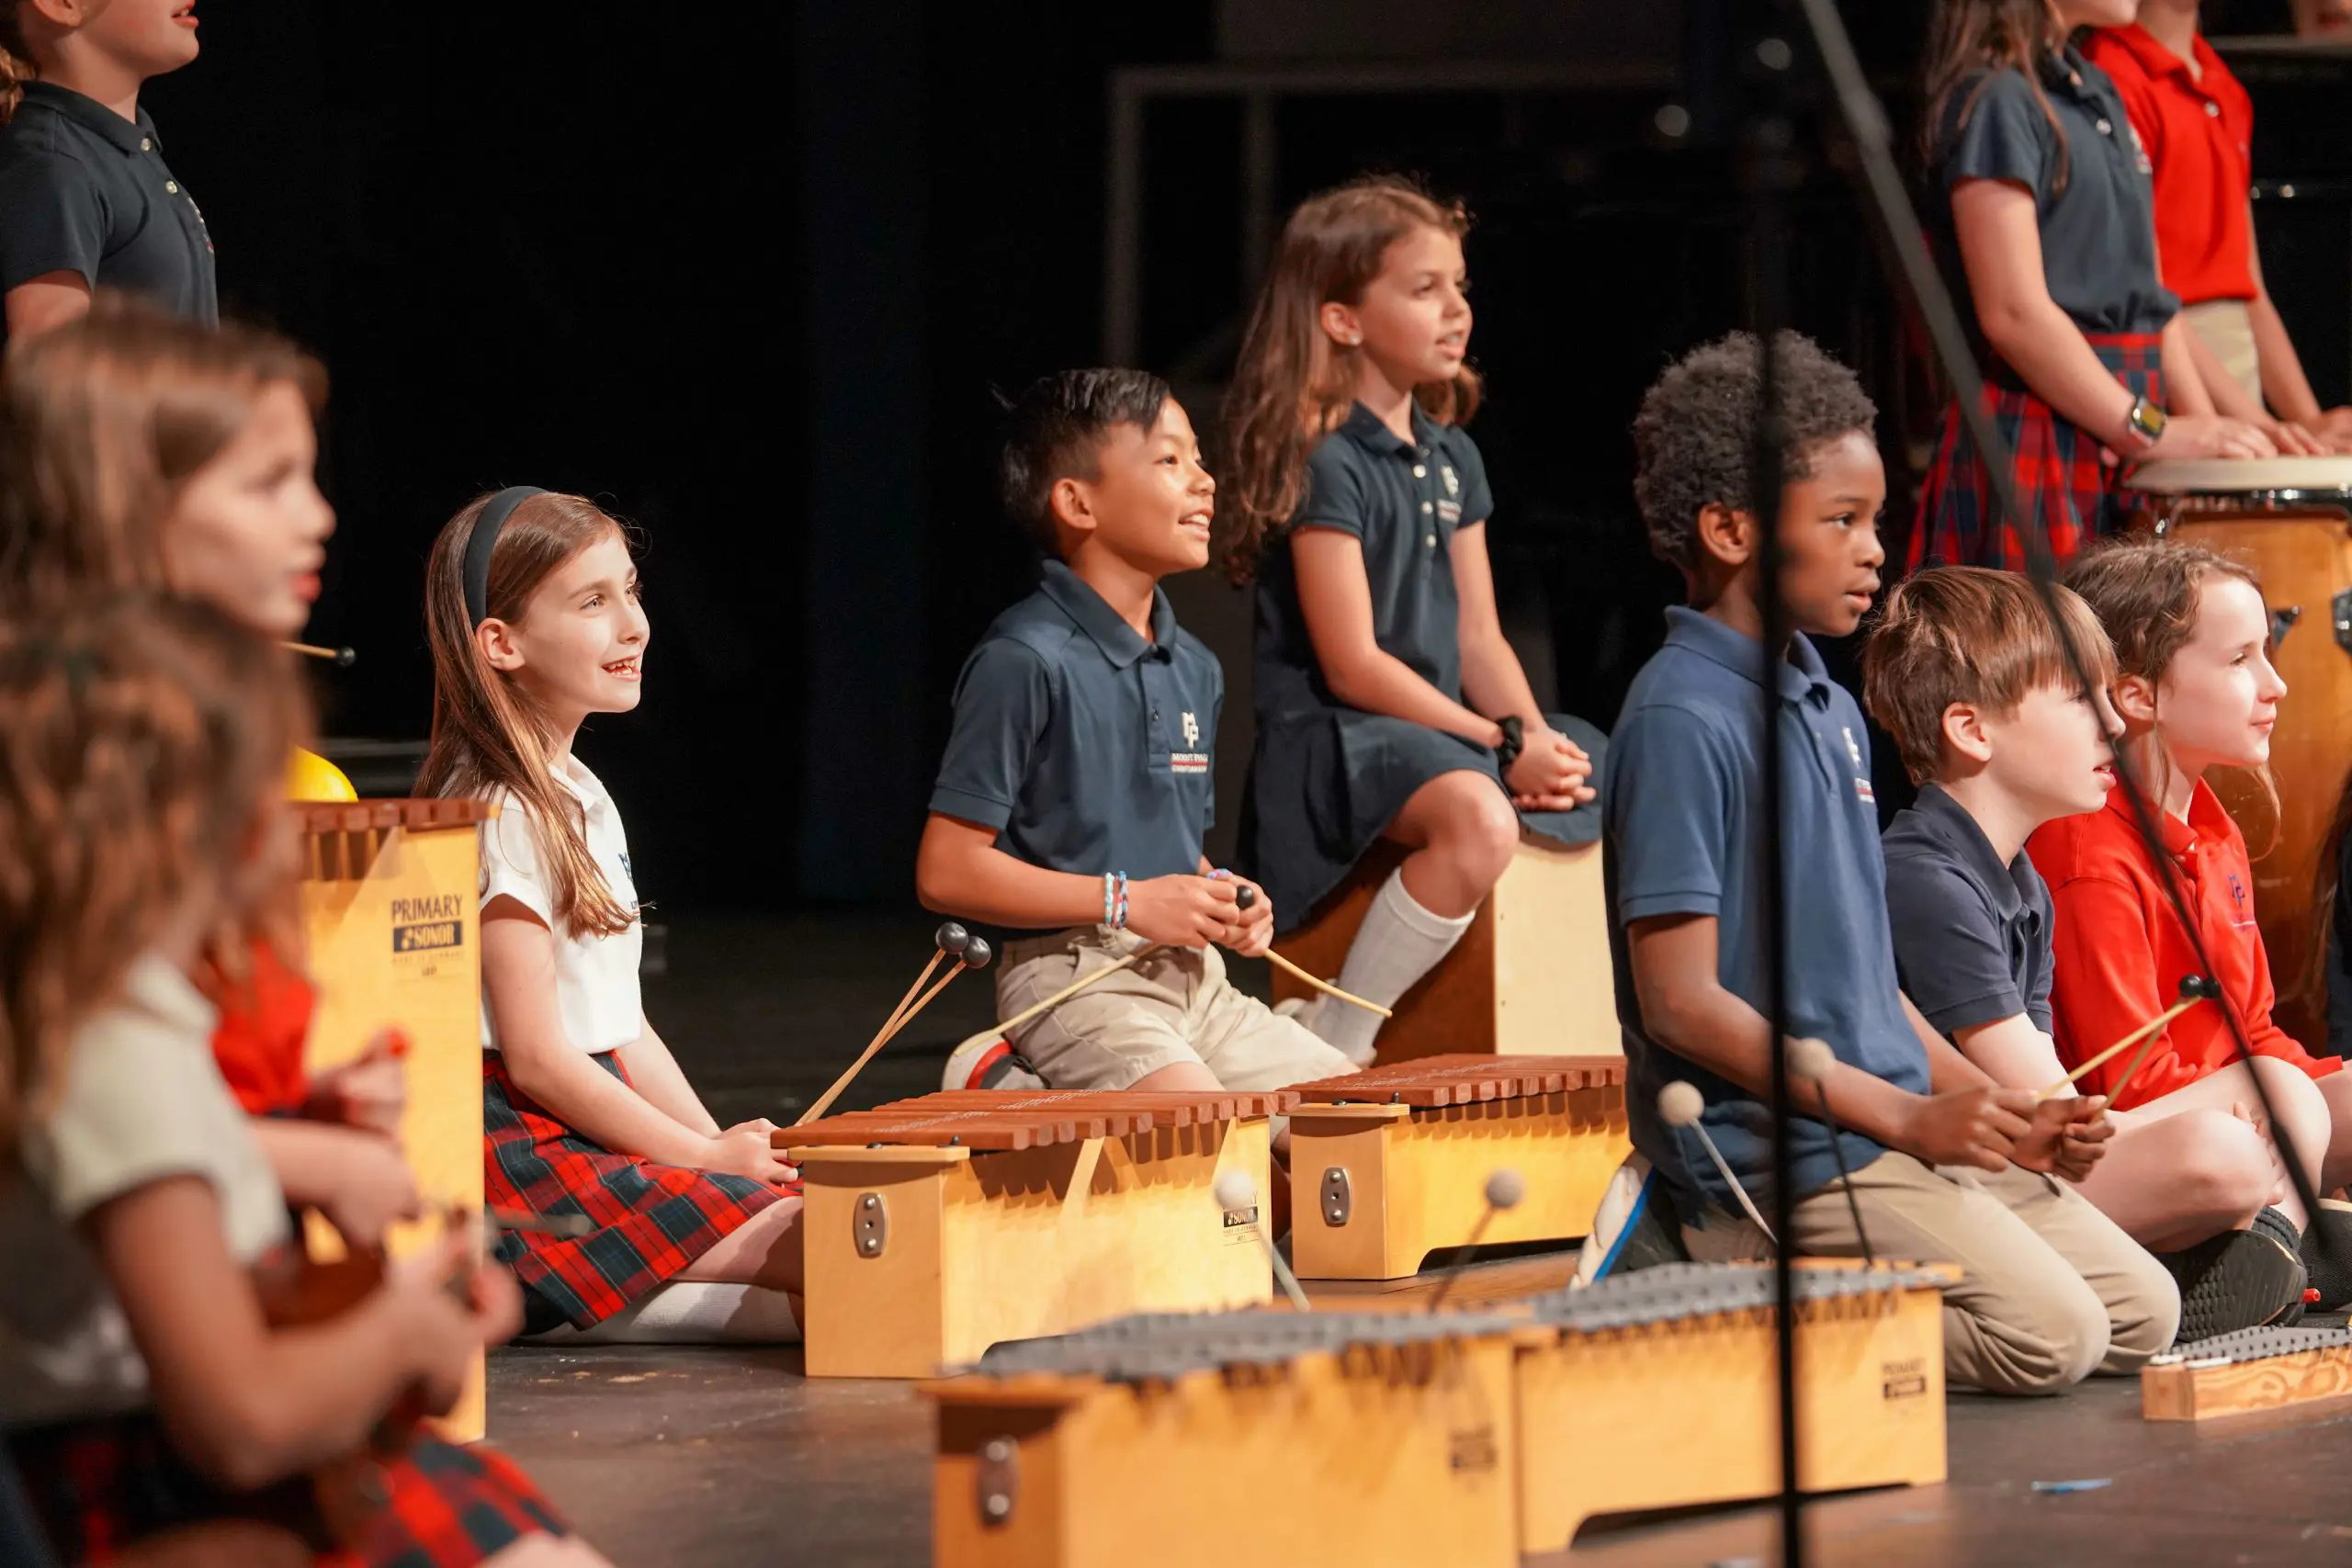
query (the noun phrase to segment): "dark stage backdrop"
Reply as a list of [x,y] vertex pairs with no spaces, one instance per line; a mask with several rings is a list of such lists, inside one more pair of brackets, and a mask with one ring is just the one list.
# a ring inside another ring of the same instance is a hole
[[[360,649],[357,668],[320,676],[331,735],[421,740],[430,717],[418,609],[422,559],[439,522],[482,489],[520,481],[583,491],[641,525],[654,637],[641,711],[593,724],[581,748],[621,801],[647,896],[671,908],[911,901],[911,857],[957,664],[989,619],[1032,584],[1035,560],[990,500],[991,390],[1098,356],[1106,77],[1116,65],[1213,62],[1221,44],[1215,0],[1144,8],[1057,0],[1001,7],[830,0],[679,13],[608,0],[478,6],[424,17],[278,0],[208,8],[202,60],[147,100],[217,239],[225,301],[318,347],[333,373],[323,479],[343,517],[314,636]],[[1633,405],[1664,360],[1742,318],[1739,209],[1725,159],[1654,146],[1653,91],[1564,96],[1293,100],[1280,109],[1282,204],[1366,167],[1424,171],[1481,216],[1469,248],[1490,400],[1476,426],[1499,496],[1494,547],[1507,595],[1551,646],[1562,705],[1607,723],[1679,586],[1647,558],[1628,495]],[[1183,375],[1196,421],[1210,421],[1238,310],[1239,130],[1230,104],[1159,107],[1148,118],[1144,364]],[[1844,185],[1817,168],[1792,246],[1796,321],[1858,366],[1883,402],[1897,484],[1933,406]],[[1870,62],[1898,92],[1915,70],[1920,6],[1848,5]]]

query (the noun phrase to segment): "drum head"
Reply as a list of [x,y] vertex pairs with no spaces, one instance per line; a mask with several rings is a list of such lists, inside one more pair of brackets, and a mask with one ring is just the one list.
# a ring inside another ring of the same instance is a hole
[[2147,462],[2130,469],[2122,482],[2127,488],[2153,494],[2220,496],[2283,491],[2352,493],[2352,456],[2281,457],[2264,459],[2209,459]]

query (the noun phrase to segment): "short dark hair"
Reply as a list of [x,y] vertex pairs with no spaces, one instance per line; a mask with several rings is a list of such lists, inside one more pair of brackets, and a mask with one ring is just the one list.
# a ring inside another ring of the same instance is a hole
[[[1632,429],[1638,457],[1634,491],[1655,555],[1687,570],[1698,565],[1697,518],[1710,503],[1753,511],[1750,446],[1762,409],[1760,343],[1750,333],[1736,333],[1690,352],[1667,368],[1645,394]],[[1803,334],[1783,330],[1776,338],[1775,372],[1787,439],[1781,457],[1790,479],[1808,478],[1813,452],[1854,432],[1874,436],[1876,409],[1851,371]]]
[[1027,528],[1048,555],[1059,552],[1049,497],[1054,485],[1065,478],[1099,478],[1098,451],[1104,434],[1116,425],[1133,424],[1147,432],[1154,428],[1171,392],[1166,381],[1148,372],[1124,368],[1090,368],[1058,372],[1033,382],[1008,407],[999,475],[1002,501],[1009,516]]

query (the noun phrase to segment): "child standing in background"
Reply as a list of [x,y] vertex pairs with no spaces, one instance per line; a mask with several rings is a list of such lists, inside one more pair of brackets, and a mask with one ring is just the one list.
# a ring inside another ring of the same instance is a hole
[[[1255,697],[1258,723],[1239,852],[1290,927],[1302,923],[1376,840],[1388,839],[1408,853],[1372,902],[1337,981],[1346,991],[1390,1006],[1450,953],[1510,863],[1523,827],[1567,844],[1591,843],[1600,832],[1592,781],[1606,742],[1589,724],[1542,713],[1499,622],[1486,533],[1494,505],[1479,449],[1462,428],[1479,403],[1480,381],[1465,362],[1472,321],[1462,243],[1468,215],[1402,180],[1377,176],[1310,198],[1291,216],[1248,329],[1226,410],[1230,474],[1223,557],[1236,581],[1258,580]],[[1373,1060],[1378,1015],[1321,998],[1297,1017],[1358,1065]]]

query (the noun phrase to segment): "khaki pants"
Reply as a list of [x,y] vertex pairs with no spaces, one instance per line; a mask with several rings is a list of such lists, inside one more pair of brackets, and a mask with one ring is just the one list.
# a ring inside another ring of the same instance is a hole
[[[1890,1151],[1853,1175],[1854,1192],[1874,1252],[1880,1258],[1954,1263],[1963,1276],[1943,1294],[1947,1381],[1999,1393],[2046,1393],[2066,1388],[2092,1372],[2130,1373],[2171,1344],[2178,1325],[2177,1287],[2165,1267],[2064,1182],[2012,1166],[1997,1176],[1970,1168],[1934,1169],[1908,1156]],[[1861,1251],[1844,1192],[1835,1183],[1795,1204],[1795,1252],[1801,1256],[1859,1257]],[[1694,1258],[1708,1262],[1770,1256],[1764,1238],[1751,1223],[1710,1211],[1703,1229],[1686,1224],[1682,1235]]]
[[[1164,946],[1056,1007],[1015,1033],[1011,1043],[1054,1089],[1124,1090],[1151,1073],[1182,1062],[1206,1066],[1225,1089],[1262,1091],[1355,1072],[1349,1058],[1289,1018],[1279,1015],[1228,984],[1221,952],[1213,946],[1197,950]],[[1095,926],[1009,942],[996,987],[1001,1016],[1009,1017],[1148,944],[1132,931]]]
[[2259,359],[2247,301],[2236,299],[2218,299],[2188,306],[2183,312],[2188,323],[2219,361],[2226,373],[2259,403],[2263,401]]

